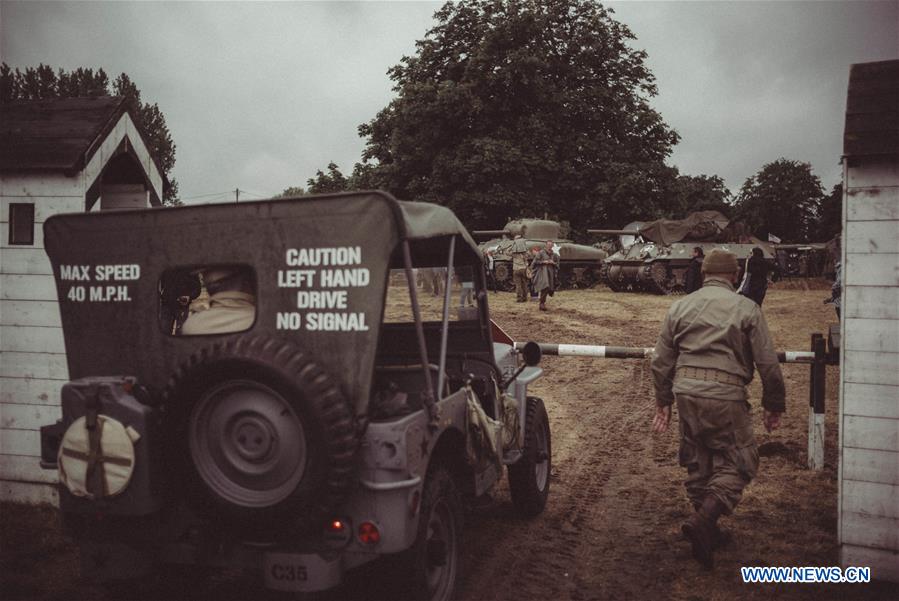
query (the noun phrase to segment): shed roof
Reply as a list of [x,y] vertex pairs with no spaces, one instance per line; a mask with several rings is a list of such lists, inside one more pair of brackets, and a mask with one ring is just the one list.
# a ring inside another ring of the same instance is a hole
[[887,155],[899,154],[899,60],[884,61],[856,64],[851,67],[848,90],[843,152],[844,156]]
[[[94,97],[62,98],[5,102],[0,111],[0,171],[10,172],[33,171],[61,171],[71,176],[85,167],[108,134],[128,110],[125,97],[98,96]],[[164,173],[156,163],[157,171],[165,177]]]

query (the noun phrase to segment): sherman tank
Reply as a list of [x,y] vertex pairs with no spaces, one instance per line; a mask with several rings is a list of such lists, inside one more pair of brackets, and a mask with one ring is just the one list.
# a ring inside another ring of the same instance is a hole
[[601,249],[590,246],[578,244],[562,237],[562,224],[555,221],[536,219],[519,219],[511,221],[501,230],[477,230],[472,232],[477,238],[490,238],[478,246],[483,254],[492,249],[494,260],[494,270],[497,286],[507,290],[514,289],[511,252],[515,236],[520,235],[524,238],[529,249],[544,245],[547,240],[552,240],[560,257],[560,266],[559,279],[561,288],[586,288],[594,286],[599,280],[603,260],[608,257],[608,253]]
[[695,247],[701,247],[705,253],[714,248],[722,248],[735,253],[742,269],[754,248],[759,247],[772,269],[772,273],[778,273],[773,246],[747,234],[742,224],[731,221],[718,211],[700,211],[680,220],[659,220],[638,224],[619,230],[588,230],[588,233],[618,236],[620,250],[604,260],[600,274],[601,281],[614,291],[642,291],[660,294],[674,294],[683,292],[685,275]]

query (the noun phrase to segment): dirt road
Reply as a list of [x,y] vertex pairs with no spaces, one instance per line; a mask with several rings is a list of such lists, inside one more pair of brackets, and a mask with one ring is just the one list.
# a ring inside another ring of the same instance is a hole
[[[532,521],[515,520],[505,483],[495,492],[493,504],[468,514],[460,598],[526,601],[530,599],[670,599],[701,600],[734,599],[897,599],[899,587],[892,585],[743,585],[739,566],[838,566],[836,538],[836,426],[838,369],[828,369],[826,470],[816,473],[806,470],[808,366],[785,365],[789,408],[782,429],[767,435],[758,420],[756,431],[763,458],[758,478],[748,489],[736,515],[722,521],[736,539],[729,549],[718,555],[716,570],[705,573],[693,561],[678,529],[690,509],[681,488],[682,470],[676,465],[676,426],[662,436],[649,435],[653,401],[647,365],[642,361],[546,357],[542,364],[546,374],[532,390],[546,401],[553,434],[553,465],[550,500],[546,512]],[[614,293],[599,287],[593,290],[560,292],[549,302],[550,312],[538,313],[535,303],[516,304],[512,294],[490,295],[491,309],[496,320],[517,340],[652,347],[671,297]],[[39,527],[37,537],[29,530],[52,514],[29,511],[17,514],[18,526],[11,529],[9,516],[3,515],[2,594],[4,598],[102,598],[105,591],[77,583],[75,554],[51,524]],[[825,290],[770,290],[764,309],[778,349],[807,350],[811,332],[824,332],[834,318],[832,307],[821,305]],[[233,573],[198,585],[190,578],[154,580],[131,595],[142,598],[269,599],[253,580]],[[386,594],[380,571],[371,568],[328,598],[377,598]],[[754,412],[758,415],[759,386],[753,383]]]
[[[478,543],[468,556],[468,576],[463,588],[463,598],[522,599],[730,599],[734,598],[841,599],[895,598],[899,588],[870,586],[750,585],[741,583],[739,566],[838,566],[836,539],[836,426],[838,369],[829,369],[827,396],[827,469],[817,474],[806,470],[808,366],[784,365],[788,391],[788,411],[782,430],[765,434],[759,416],[756,430],[763,457],[759,476],[748,490],[735,517],[723,519],[723,526],[735,535],[732,547],[719,555],[715,572],[704,572],[693,562],[678,527],[691,510],[680,484],[684,472],[676,463],[677,427],[658,437],[648,433],[654,402],[646,363],[642,361],[548,358],[543,363],[546,373],[534,392],[546,399],[553,432],[553,471],[551,503],[541,519],[511,527],[503,516],[511,509],[508,495],[502,491],[492,512],[474,517],[472,538],[497,544]],[[515,339],[631,346],[653,346],[670,297],[612,293],[599,289],[558,294],[550,303],[551,311],[537,318],[502,299],[491,308]],[[821,305],[822,291],[773,290],[764,307],[778,349],[807,350],[811,332],[825,332],[834,317],[831,307]],[[759,414],[760,387],[756,381],[752,388],[755,415]]]

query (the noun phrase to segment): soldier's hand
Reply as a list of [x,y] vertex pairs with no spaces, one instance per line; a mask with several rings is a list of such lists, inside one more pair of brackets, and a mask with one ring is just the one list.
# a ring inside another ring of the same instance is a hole
[[775,412],[764,410],[764,414],[763,419],[765,428],[769,432],[776,429],[780,426],[781,412]]
[[652,424],[652,432],[657,433],[662,433],[666,431],[671,421],[671,405],[665,406],[657,406],[654,418]]

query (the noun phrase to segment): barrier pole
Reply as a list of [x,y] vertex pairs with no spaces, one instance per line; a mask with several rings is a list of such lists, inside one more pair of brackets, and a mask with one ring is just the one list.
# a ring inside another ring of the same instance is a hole
[[[654,351],[654,347],[630,347],[595,345],[539,343],[542,353],[551,356],[575,356],[614,359],[643,359],[651,356]],[[814,364],[816,359],[815,351],[776,351],[779,362],[784,363],[799,363]],[[515,342],[514,347],[517,352],[524,348],[524,342]]]
[[[827,363],[826,340],[822,334],[816,333],[811,336],[810,351],[776,351],[780,363],[800,363],[809,364],[810,369],[809,392],[808,446],[808,468],[817,471],[823,470],[824,464],[826,370]],[[627,347],[611,346],[539,343],[543,355],[554,356],[574,356],[613,359],[644,359],[650,357],[655,349],[651,347]],[[516,350],[521,350],[525,344],[516,341],[513,345]]]
[[825,408],[826,380],[826,345],[823,335],[815,332],[811,337],[811,350],[814,354],[814,360],[810,367],[809,390],[808,451],[808,466],[810,470],[821,471],[824,466]]

